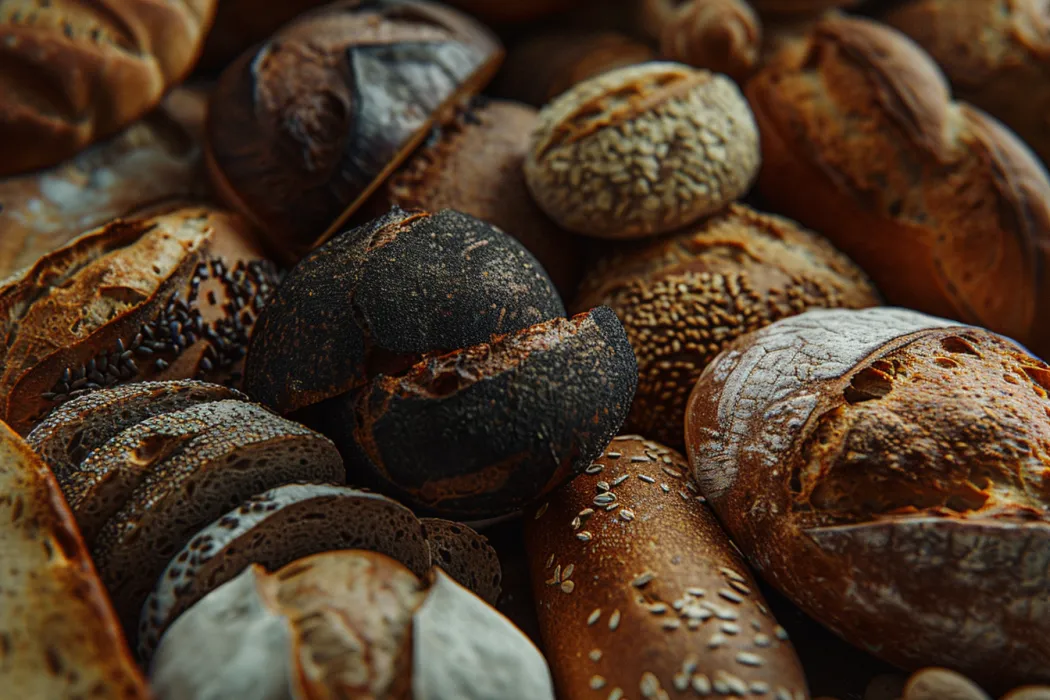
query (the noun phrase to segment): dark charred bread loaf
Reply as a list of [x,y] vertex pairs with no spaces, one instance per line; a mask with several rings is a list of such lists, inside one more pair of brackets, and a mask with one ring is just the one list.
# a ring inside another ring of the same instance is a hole
[[579,311],[603,304],[613,309],[623,324],[638,361],[640,383],[625,427],[677,448],[684,445],[685,408],[689,395],[705,366],[734,339],[774,321],[812,308],[831,307],[861,308],[880,304],[877,292],[857,266],[825,240],[783,218],[755,211],[743,205],[732,204],[722,213],[676,233],[647,243],[610,249],[590,267],[573,308]]
[[275,266],[263,257],[246,222],[237,216],[201,205],[152,216],[115,221],[82,236],[0,285],[0,413],[18,432],[26,434],[56,406],[91,391],[131,381],[190,378],[238,384],[249,335],[256,315],[279,280]]
[[1050,499],[1045,488],[1050,432],[1050,367],[1005,338],[985,330],[905,310],[882,308],[861,310],[815,310],[779,321],[740,339],[709,365],[695,387],[687,414],[687,446],[698,483],[733,538],[763,577],[810,615],[847,640],[907,670],[932,665],[957,669],[996,692],[1024,682],[1045,682],[1050,676],[1050,617],[1044,614],[1050,590]]
[[300,16],[226,68],[219,81],[209,112],[207,154],[211,176],[221,196],[261,228],[274,252],[293,262],[338,231],[345,220],[426,137],[431,126],[486,84],[502,59],[502,50],[492,33],[469,17],[438,3],[415,0],[340,0]]
[[525,514],[526,542],[543,639],[560,699],[569,700],[612,697],[685,698],[711,695],[804,700],[809,697],[801,667],[784,630],[771,615],[746,565],[703,502],[681,454],[638,436],[618,436],[583,475],[550,496],[549,501]]
[[51,166],[71,157],[91,143],[126,127],[158,104],[169,89],[180,82],[193,67],[213,17],[217,0],[178,0],[164,3],[151,0],[120,0],[103,4],[31,0],[23,2],[5,2],[0,11],[0,149],[0,177]]
[[439,566],[452,578],[489,604],[495,606],[501,594],[502,571],[498,555],[485,537],[462,523],[435,518],[421,518],[433,565]]
[[1050,326],[1045,322],[1050,294],[1046,259],[1050,234],[1050,183],[1044,168],[1018,138],[992,118],[965,103],[953,102],[942,74],[922,49],[900,32],[868,20],[832,16],[818,23],[804,42],[790,44],[751,80],[746,90],[761,131],[763,163],[758,186],[770,207],[820,232],[865,269],[889,303],[990,328],[1020,341],[1039,353],[1050,351]]
[[436,567],[425,582],[393,560],[379,553],[350,550],[320,554],[301,559],[271,574],[255,564],[196,604],[177,620],[163,638],[151,668],[151,682],[159,700],[201,700],[212,697],[348,697],[480,700],[554,700],[549,671],[540,652],[508,621]]
[[955,94],[998,118],[1014,131],[1046,162],[1050,161],[1050,126],[1044,116],[1050,107],[1050,19],[1043,5],[1033,0],[1004,3],[997,0],[972,0],[964,3],[947,0],[913,0],[892,6],[880,19],[911,37],[937,62],[951,82]]
[[12,698],[60,700],[88,699],[146,700],[152,696],[121,635],[119,625],[76,526],[52,475],[36,454],[8,427],[0,423],[0,577],[3,593],[0,597],[0,694]]
[[291,270],[258,321],[246,362],[246,391],[256,399],[285,414],[367,384],[376,372],[396,373],[418,362],[426,353],[445,352],[486,341],[496,333],[508,333],[563,315],[565,310],[543,268],[521,244],[499,230],[472,217],[451,210],[434,213],[410,213],[394,207],[387,215],[339,236],[306,257]]

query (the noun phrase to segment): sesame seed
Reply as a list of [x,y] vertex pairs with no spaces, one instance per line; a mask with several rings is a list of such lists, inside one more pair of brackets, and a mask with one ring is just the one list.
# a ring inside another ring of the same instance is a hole
[[664,473],[673,478],[682,478],[682,473],[675,469],[671,467],[665,466],[661,466]]
[[758,647],[763,648],[771,646],[772,642],[771,638],[767,635],[763,634],[757,634],[754,639],[754,644]]
[[554,553],[552,553],[547,561],[545,568],[550,568],[553,564],[555,557]]
[[582,519],[578,516],[572,520],[571,525],[572,530],[575,531],[579,529],[582,525]]
[[586,518],[594,514],[594,510],[590,508],[585,508],[579,512],[578,517],[582,518]]
[[673,678],[673,684],[676,690],[683,692],[687,690],[689,685],[689,676],[684,673],[677,673]]
[[604,509],[606,512],[610,512],[615,510],[620,507],[620,504],[614,502],[606,506]]
[[693,676],[691,684],[695,692],[701,695],[709,695],[712,691],[712,684],[708,677],[704,674],[697,674]]
[[621,688],[617,687],[612,690],[609,695],[607,700],[622,700],[624,694]]
[[620,611],[616,608],[610,617],[609,621],[608,626],[610,630],[616,630],[619,625],[621,617]]
[[598,675],[595,675],[591,677],[589,684],[590,689],[594,690],[598,690],[602,688],[606,685],[606,681],[603,677]]
[[695,671],[699,664],[699,659],[694,655],[690,655],[683,661],[682,670],[683,673],[688,676],[692,675]]
[[665,619],[662,623],[662,627],[667,630],[675,630],[681,627],[681,623],[678,619],[671,618]]
[[546,513],[549,506],[549,502],[543,504],[537,511],[534,517],[534,519],[538,520]]
[[713,608],[716,616],[719,620],[735,621],[739,619],[739,615],[735,610],[728,608]]
[[730,622],[724,622],[720,627],[721,630],[727,634],[731,635],[735,635],[740,632],[740,628],[737,624]]
[[760,632],[762,629],[761,623],[755,619],[751,619],[750,623],[755,632]]
[[697,597],[703,597],[705,594],[705,589],[697,587],[691,587],[686,589],[686,593],[692,596]]
[[638,474],[638,478],[647,483],[651,484],[656,482],[656,480],[651,477],[648,476],[643,474]]
[[606,492],[610,491],[610,484],[604,481],[600,481],[596,483],[596,488],[599,493]]
[[792,700],[791,693],[785,688],[781,687],[777,689],[776,696],[776,700]]
[[645,698],[655,697],[661,691],[661,685],[658,679],[652,672],[647,671],[642,674],[639,688]]
[[562,577],[564,581],[565,580],[570,579],[574,570],[574,564],[570,564],[564,569]]
[[620,515],[624,520],[629,521],[633,520],[635,516],[634,512],[631,510],[623,507],[620,511]]
[[563,592],[567,594],[571,594],[575,588],[575,583],[571,580],[567,580],[562,582],[560,587]]
[[728,684],[725,680],[721,679],[715,679],[713,683],[714,690],[721,695],[729,695],[731,692],[730,688]]
[[709,639],[707,643],[707,647],[711,649],[715,649],[724,645],[728,641],[726,637],[720,633],[716,632]]
[[609,492],[605,492],[600,494],[593,499],[593,504],[600,507],[608,506],[617,500],[615,493]]
[[634,579],[631,583],[632,586],[636,588],[642,588],[653,580],[657,575],[651,571],[646,571]]
[[620,452],[609,452],[608,451],[607,456],[612,459],[617,459],[621,457],[622,453]]
[[734,581],[730,581],[729,585],[735,590],[741,594],[747,596],[751,594],[751,589],[747,586],[741,583]]
[[769,693],[770,687],[768,683],[761,681],[753,681],[750,685],[750,689],[752,694],[759,695],[763,695]]
[[602,657],[602,651],[596,648],[589,652],[589,658],[594,662],[598,662]]
[[668,610],[668,606],[664,603],[660,602],[650,604],[649,609],[652,614],[659,615],[664,614]]
[[684,501],[688,501],[690,498],[688,494],[683,491],[679,490],[678,494]]
[[739,652],[735,658],[738,663],[746,666],[757,667],[761,667],[764,662],[762,658],[755,654],[747,652]]
[[668,493],[671,491],[670,487],[666,483],[662,483],[661,482],[660,487],[663,492]]
[[594,624],[600,619],[601,613],[601,609],[596,607],[587,618],[587,623],[589,627]]
[[733,675],[724,672],[724,679],[731,692],[735,693],[742,696],[748,694],[748,686],[743,680]]
[[778,625],[774,629],[774,633],[777,638],[782,641],[788,641],[788,633],[782,626]]
[[582,531],[576,534],[577,539],[584,542],[588,542],[592,540],[592,534],[588,531]]
[[552,580],[552,585],[555,585],[561,582],[561,565],[559,564],[555,569]]
[[629,478],[629,474],[625,474],[616,478],[611,484],[612,488],[618,486]]
[[720,567],[720,572],[724,574],[728,578],[739,583],[745,583],[748,581],[742,575],[735,571],[726,567]]
[[599,473],[604,469],[604,465],[595,463],[586,468],[585,471],[586,474],[593,475]]
[[636,456],[632,456],[630,461],[633,463],[646,463],[651,462],[650,457],[637,455]]
[[721,589],[718,591],[718,595],[727,600],[734,603],[738,604],[743,602],[743,598],[739,595],[731,590],[725,589]]

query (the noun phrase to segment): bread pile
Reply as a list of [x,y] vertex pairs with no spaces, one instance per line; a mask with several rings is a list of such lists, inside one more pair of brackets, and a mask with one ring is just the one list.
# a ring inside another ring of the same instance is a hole
[[1044,700],[1050,697],[1050,153],[1043,97],[1050,94],[1045,8],[1034,2],[918,0],[107,0],[0,0],[0,696],[31,700],[117,699],[662,700],[713,697],[783,700]]

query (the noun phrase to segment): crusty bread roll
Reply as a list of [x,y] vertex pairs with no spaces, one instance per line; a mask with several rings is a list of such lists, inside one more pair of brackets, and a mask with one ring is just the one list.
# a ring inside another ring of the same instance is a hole
[[899,3],[879,18],[912,37],[936,60],[951,82],[957,96],[978,106],[1001,120],[1015,131],[1046,162],[1050,162],[1050,124],[1046,117],[1050,104],[1050,23],[1045,4],[1036,0],[965,0],[912,0],[907,3]]
[[978,328],[901,309],[879,308],[862,310],[817,310],[785,319],[740,339],[709,365],[695,387],[687,414],[687,446],[698,483],[728,531],[762,576],[813,617],[850,642],[904,669],[937,664],[960,671],[997,693],[1019,683],[1050,680],[1050,493],[1046,490],[1050,439],[1050,367],[1003,337]]
[[738,82],[744,81],[758,65],[763,39],[762,25],[752,7],[744,0],[643,0],[640,11],[642,25],[647,33],[659,41],[662,58],[727,75]]
[[0,154],[0,176],[22,173],[60,163],[98,139],[117,132],[146,113],[191,70],[210,25],[217,0],[111,0],[103,4],[49,0],[9,0],[0,4]]
[[151,696],[128,650],[111,607],[56,482],[45,465],[16,434],[0,422],[0,583],[0,696],[22,700],[144,700]]
[[1050,351],[1048,252],[1050,248],[1050,183],[1042,166],[1014,135],[978,109],[951,100],[945,80],[926,53],[898,31],[861,18],[829,17],[816,25],[808,41],[789,45],[749,82],[747,92],[761,132],[763,163],[758,186],[771,207],[822,233],[866,270],[890,303],[991,328],[1044,353]]
[[544,644],[560,700],[590,700],[594,698],[687,698],[714,694],[796,700],[809,698],[801,667],[786,634],[771,615],[745,565],[701,499],[681,454],[637,436],[618,436],[586,472],[525,515],[526,544]]

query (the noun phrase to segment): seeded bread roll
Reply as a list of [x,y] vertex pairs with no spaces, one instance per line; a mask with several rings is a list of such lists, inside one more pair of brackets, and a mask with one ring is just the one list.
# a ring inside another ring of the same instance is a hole
[[1044,614],[1050,592],[1050,495],[1042,486],[1050,461],[1043,446],[1050,443],[1050,367],[1007,340],[988,331],[900,309],[816,310],[776,322],[737,341],[707,367],[690,398],[686,429],[691,464],[701,488],[732,537],[763,577],[810,615],[843,638],[904,669],[933,665],[959,670],[996,693],[1020,682],[1043,682],[1050,677],[1050,617]]
[[1014,135],[978,109],[952,101],[942,74],[919,47],[898,31],[861,18],[830,17],[817,24],[807,41],[789,45],[749,82],[747,92],[762,134],[763,167],[759,179],[760,192],[772,207],[821,233],[863,267],[890,303],[986,327],[1016,339],[1041,354],[1050,351],[1050,324],[1046,323],[1050,298],[1047,252],[1050,248],[1050,182],[1043,167]]
[[131,656],[110,604],[71,515],[49,470],[23,441],[5,425],[0,423],[0,551],[0,579],[4,593],[0,597],[0,686],[5,697],[25,699],[70,700],[146,700],[151,695]]
[[195,378],[239,384],[240,369],[255,316],[279,280],[274,265],[263,258],[246,223],[237,216],[201,205],[150,217],[116,220],[75,240],[0,285],[0,368],[0,414],[18,432],[27,433],[52,409],[70,399],[106,387],[135,380]]
[[500,596],[502,572],[498,555],[486,538],[464,524],[436,518],[422,518],[422,522],[433,565],[439,566],[455,580],[489,604],[495,606]]
[[102,389],[70,400],[55,410],[27,436],[26,441],[42,458],[60,482],[69,478],[86,457],[125,430],[151,417],[182,410],[200,403],[230,399],[248,400],[246,396],[228,387],[191,380],[174,380],[163,382],[139,382]]
[[780,319],[816,307],[860,308],[879,305],[879,296],[860,269],[825,240],[783,218],[754,211],[744,205],[732,204],[722,213],[679,232],[645,244],[616,247],[597,260],[584,279],[575,310],[607,304],[621,319],[639,363],[639,386],[626,426],[676,448],[684,444],[685,407],[691,390],[707,363],[739,336]]
[[253,497],[200,530],[171,560],[143,605],[139,622],[138,649],[140,658],[148,661],[165,630],[186,610],[207,594],[239,575],[244,568],[254,563],[275,570],[306,556],[332,550],[357,549],[379,552],[391,557],[419,576],[425,576],[431,565],[431,554],[421,521],[407,508],[388,498],[346,487],[318,484],[288,484]]
[[[293,422],[278,417],[258,405],[234,401],[224,401],[205,404],[162,417],[167,423],[204,423],[207,427],[187,430],[187,435],[169,448],[162,440],[154,444],[165,450],[135,482],[117,512],[104,523],[92,547],[92,555],[113,601],[118,615],[132,644],[143,603],[168,562],[201,528],[223,514],[231,507],[271,488],[290,482],[342,482],[346,476],[337,451],[328,439]],[[133,452],[124,459],[123,469],[133,466],[136,458]],[[119,436],[110,442],[119,445]]]
[[618,436],[584,474],[551,496],[549,502],[525,514],[526,542],[543,639],[560,699],[571,700],[600,697],[686,698],[712,694],[802,700],[809,697],[801,667],[785,632],[771,616],[744,563],[699,496],[682,455],[635,435]]
[[1050,108],[1050,89],[1046,86],[1050,73],[1050,22],[1045,5],[1035,0],[971,0],[965,3],[949,0],[913,0],[906,4],[898,4],[879,18],[907,34],[926,50],[940,66],[952,84],[955,94],[992,114],[1014,130],[1046,162],[1050,161],[1050,126],[1044,116]]
[[122,129],[154,107],[172,86],[178,84],[192,68],[213,17],[216,0],[181,0],[160,3],[150,0],[119,0],[103,4],[36,0],[6,0],[0,7],[0,149],[4,156],[0,164],[0,177],[54,165],[72,156],[92,142]]

